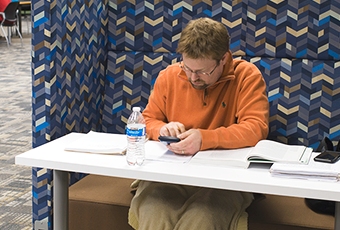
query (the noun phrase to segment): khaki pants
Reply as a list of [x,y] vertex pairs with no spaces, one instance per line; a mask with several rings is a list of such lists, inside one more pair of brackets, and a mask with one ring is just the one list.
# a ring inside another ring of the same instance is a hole
[[129,216],[129,224],[136,229],[143,230],[188,230],[192,229],[199,230],[208,230],[212,229],[219,230],[236,230],[241,216],[245,214],[245,210],[251,203],[253,198],[252,194],[240,192],[207,188],[160,183],[145,181],[141,181],[138,188],[135,196],[132,201]]

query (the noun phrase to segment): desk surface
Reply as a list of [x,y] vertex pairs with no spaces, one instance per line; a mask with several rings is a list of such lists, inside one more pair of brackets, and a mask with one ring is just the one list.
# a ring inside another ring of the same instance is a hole
[[126,178],[130,178],[171,183],[226,189],[249,192],[298,197],[305,197],[337,201],[340,201],[340,183],[336,182],[324,182],[272,177],[267,168],[263,168],[255,167],[247,169],[232,167],[227,167],[196,165],[192,163],[183,164],[151,161],[147,161],[141,166],[128,166],[124,156],[118,155],[105,155],[75,152],[68,152],[63,150],[67,144],[81,137],[82,134],[72,133],[41,146],[19,155],[15,159],[16,164],[34,167],[54,169],[64,171],[77,172],[93,174]]

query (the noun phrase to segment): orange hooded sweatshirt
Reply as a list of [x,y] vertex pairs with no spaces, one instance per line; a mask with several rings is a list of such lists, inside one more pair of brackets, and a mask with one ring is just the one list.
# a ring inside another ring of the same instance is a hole
[[148,104],[143,113],[146,123],[146,131],[152,140],[157,140],[161,127],[170,122],[180,122],[185,126],[186,130],[193,129],[199,129],[202,136],[202,141],[201,150],[212,149],[232,149],[253,146],[260,140],[266,138],[268,134],[269,103],[266,93],[266,87],[265,82],[260,72],[255,65],[246,61],[233,59],[230,51],[222,74],[222,75],[216,83],[206,89],[200,90],[193,88],[184,71],[180,68],[178,63],[169,66],[160,72],[154,86],[154,89],[149,98]]

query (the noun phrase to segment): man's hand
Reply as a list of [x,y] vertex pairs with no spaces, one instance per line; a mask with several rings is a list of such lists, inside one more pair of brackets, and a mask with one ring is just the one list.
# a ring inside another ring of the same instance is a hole
[[197,129],[191,129],[177,136],[177,137],[181,139],[181,141],[177,143],[173,143],[169,145],[168,146],[169,150],[177,154],[186,155],[193,155],[199,151],[201,147],[202,141],[202,137],[200,131]]
[[160,136],[168,136],[177,137],[182,133],[186,131],[184,125],[178,122],[171,122],[163,126],[160,130]]

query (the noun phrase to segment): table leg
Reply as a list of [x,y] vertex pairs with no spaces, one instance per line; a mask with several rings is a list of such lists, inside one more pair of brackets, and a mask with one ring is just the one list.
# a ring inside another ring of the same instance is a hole
[[335,202],[335,225],[334,229],[336,230],[340,230],[340,202]]
[[54,208],[53,212],[54,214],[53,225],[54,225],[53,229],[56,230],[68,230],[68,176],[68,172],[56,170],[54,170],[54,186],[53,184],[54,190],[54,204],[53,202]]
[[22,20],[21,16],[22,18],[21,10],[21,6],[19,3],[18,10],[19,10],[18,15],[19,31],[21,35],[22,33]]

